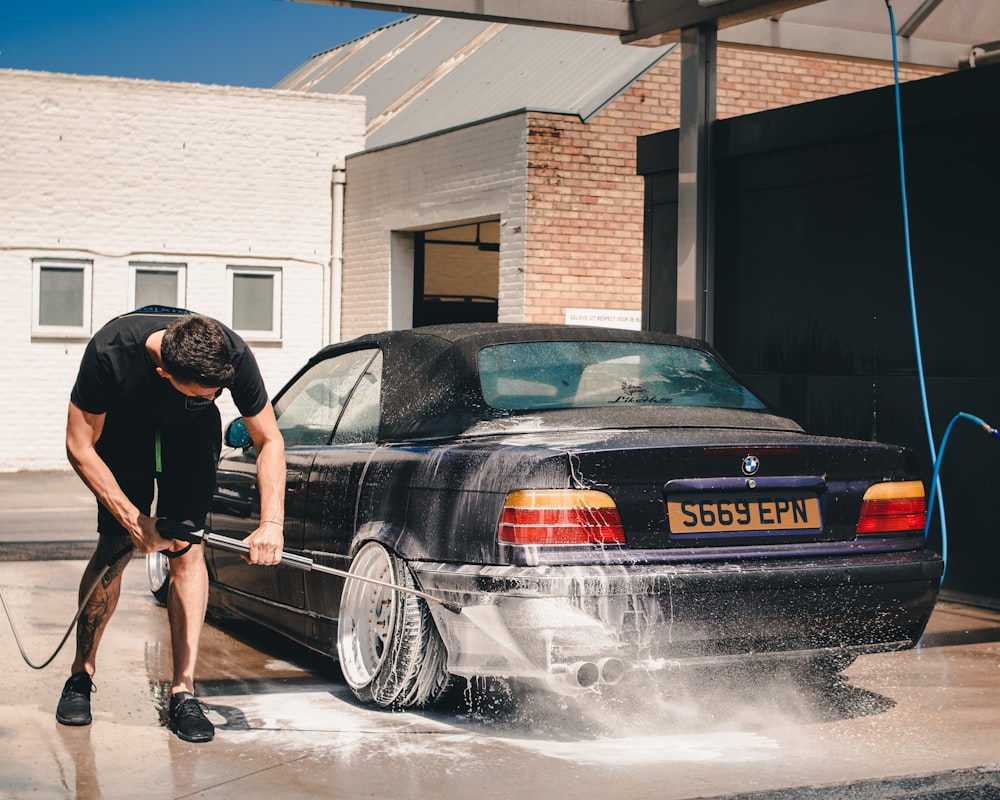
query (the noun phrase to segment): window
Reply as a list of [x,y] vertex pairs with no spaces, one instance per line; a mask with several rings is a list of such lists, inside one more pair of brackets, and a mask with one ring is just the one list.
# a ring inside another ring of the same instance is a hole
[[329,442],[342,411],[356,385],[375,355],[375,351],[369,349],[352,352],[324,360],[312,366],[291,385],[275,402],[274,407],[278,425],[287,447],[304,446],[325,446]]
[[186,283],[186,265],[132,263],[130,274],[130,289],[131,307],[135,309],[150,305],[173,307],[185,307]]
[[281,338],[281,280],[282,274],[280,269],[251,268],[230,267],[228,273],[232,315],[232,328],[246,338],[253,340],[276,340]]
[[565,341],[511,344],[486,347],[478,353],[478,365],[484,398],[492,407],[502,409],[569,408],[631,406],[705,406],[727,408],[765,409],[764,405],[709,353],[695,348],[647,343]]
[[359,379],[338,422],[333,440],[333,444],[365,443],[374,442],[378,439],[380,410],[382,363],[381,352],[379,352]]
[[32,334],[47,336],[90,336],[92,280],[92,262],[81,260],[62,260],[34,259],[33,263],[33,305]]

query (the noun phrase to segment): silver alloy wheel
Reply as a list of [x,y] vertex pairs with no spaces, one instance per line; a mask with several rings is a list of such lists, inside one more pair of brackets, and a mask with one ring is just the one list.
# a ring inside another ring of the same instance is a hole
[[[338,624],[337,645],[342,674],[357,698],[363,702],[384,707],[404,708],[427,705],[438,699],[446,688],[449,677],[446,668],[447,654],[424,600],[394,589],[348,578],[342,592]],[[414,588],[414,580],[404,561],[378,543],[369,542],[360,549],[351,565],[350,572],[402,587]]]
[[146,555],[146,570],[148,586],[152,594],[161,605],[166,605],[170,572],[169,559],[161,552],[155,552]]
[[[349,613],[350,624],[338,633],[338,644],[341,648],[341,663],[346,678],[352,686],[369,684],[384,662],[395,622],[395,590],[358,581],[348,581],[345,586],[341,603],[341,616],[343,620],[345,608]],[[364,547],[352,564],[350,572],[392,583],[395,577],[388,553],[381,547],[369,545]]]

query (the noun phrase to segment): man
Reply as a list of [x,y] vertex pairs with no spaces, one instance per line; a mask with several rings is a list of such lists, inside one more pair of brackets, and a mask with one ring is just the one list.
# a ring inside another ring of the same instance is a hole
[[67,726],[91,723],[90,698],[99,640],[118,602],[122,572],[134,553],[168,552],[171,562],[167,607],[171,635],[173,671],[169,712],[170,726],[184,741],[211,741],[215,731],[194,695],[194,672],[207,604],[208,578],[202,544],[194,546],[161,538],[150,512],[156,486],[156,515],[203,526],[216,485],[216,470],[221,450],[221,420],[214,400],[228,387],[256,448],[261,505],[261,525],[247,537],[249,564],[272,565],[280,562],[283,545],[284,445],[254,357],[242,338],[215,320],[178,309],[146,308],[114,319],[97,332],[86,348],[69,402],[66,443],[70,464],[98,499],[98,543],[80,584],[81,600],[106,566],[108,570],[95,588],[78,621],[76,656],[57,708],[56,719]]

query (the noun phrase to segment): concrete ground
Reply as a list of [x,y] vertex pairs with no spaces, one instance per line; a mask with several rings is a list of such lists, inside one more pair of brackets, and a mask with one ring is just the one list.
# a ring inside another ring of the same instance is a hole
[[[793,681],[786,676],[737,673],[676,675],[668,684],[624,684],[613,694],[570,702],[547,695],[521,698],[519,704],[463,703],[430,713],[388,713],[359,707],[333,667],[268,635],[238,627],[205,627],[197,689],[218,729],[214,742],[198,745],[182,742],[164,727],[165,686],[170,673],[166,614],[147,593],[142,560],[136,560],[126,572],[121,603],[101,646],[91,727],[70,729],[55,722],[54,709],[71,660],[72,639],[50,667],[36,672],[23,663],[6,619],[0,625],[0,798],[296,798],[301,797],[400,798],[646,798],[671,799],[737,797],[747,800],[907,798],[1000,799],[1000,612],[942,602],[916,650],[860,657],[836,683],[817,685]],[[30,659],[41,662],[55,648],[73,615],[83,562],[75,557],[58,560],[0,560],[0,585]],[[0,531],[0,553],[18,552],[10,528]],[[0,475],[0,502],[16,507]]]

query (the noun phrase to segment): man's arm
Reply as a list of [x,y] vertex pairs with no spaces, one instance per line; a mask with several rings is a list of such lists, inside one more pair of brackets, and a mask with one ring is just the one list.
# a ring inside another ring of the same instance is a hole
[[253,442],[256,453],[257,482],[260,490],[261,506],[261,525],[245,539],[250,551],[245,558],[251,564],[273,565],[280,562],[283,546],[284,499],[286,479],[286,469],[283,438],[278,427],[271,404],[267,403],[257,415],[244,417],[247,430]]
[[110,469],[96,451],[95,446],[101,434],[105,420],[105,415],[85,412],[70,401],[68,412],[66,439],[67,456],[73,468],[103,506],[109,510],[129,534],[141,554],[171,548],[171,543],[161,538],[155,529],[155,519],[142,513],[124,494]]

